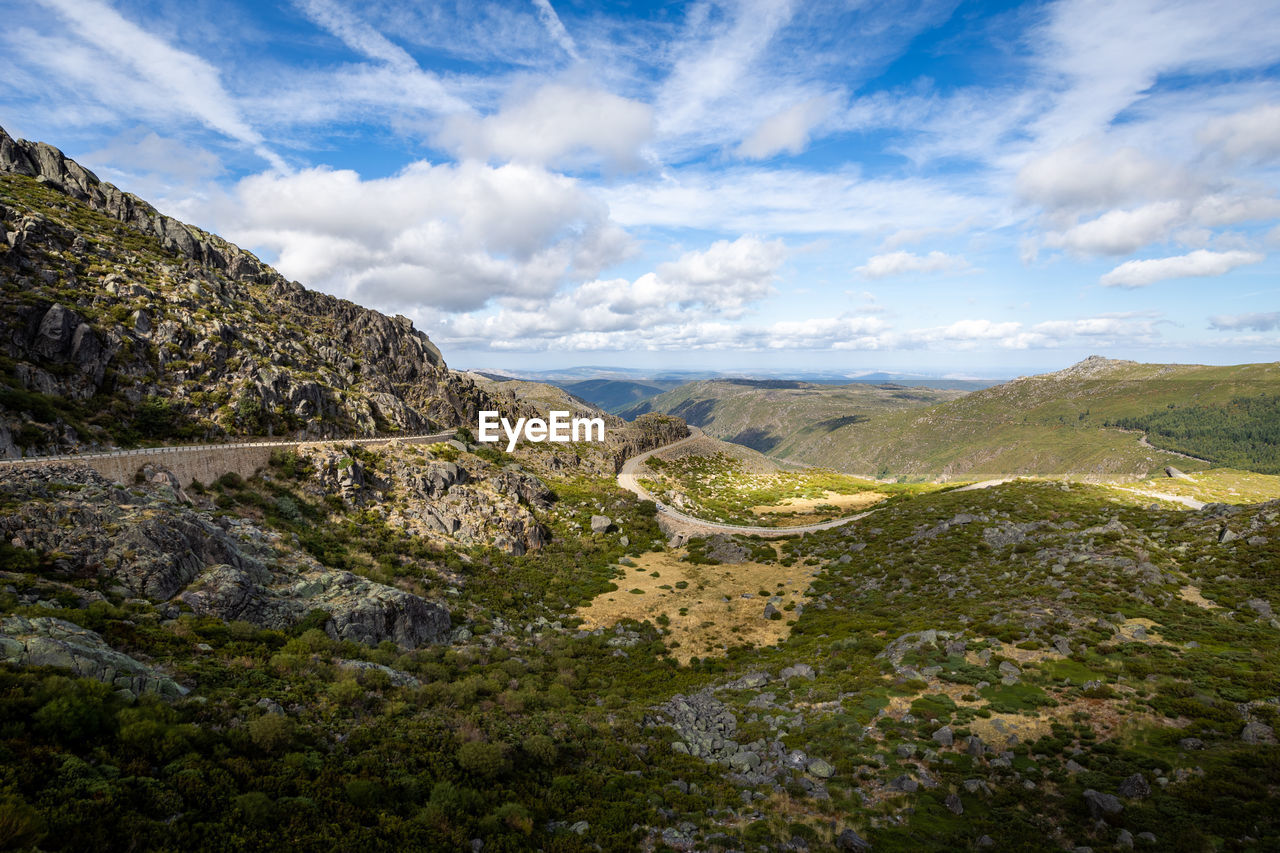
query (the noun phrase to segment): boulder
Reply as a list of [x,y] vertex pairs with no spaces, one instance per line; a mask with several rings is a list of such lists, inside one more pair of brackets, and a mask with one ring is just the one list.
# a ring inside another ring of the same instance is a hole
[[934,741],[941,746],[946,747],[952,746],[954,739],[953,730],[948,726],[943,726],[933,732],[931,736]]
[[1273,727],[1257,721],[1251,721],[1246,724],[1241,731],[1240,738],[1243,742],[1251,744],[1276,744],[1277,740]]
[[608,516],[600,515],[592,515],[590,519],[590,528],[593,533],[602,533],[606,532],[613,522]]
[[51,666],[70,670],[74,675],[99,681],[134,694],[152,693],[171,698],[183,696],[189,691],[158,669],[143,663],[110,647],[99,634],[70,622],[52,617],[33,617],[11,616],[0,620],[0,660],[18,666]]
[[853,829],[845,829],[836,837],[836,845],[837,849],[846,853],[864,853],[873,849],[871,843],[861,838]]
[[835,772],[835,768],[828,762],[820,758],[815,758],[808,761],[806,768],[807,772],[820,779],[827,779],[832,777]]
[[1101,819],[1118,814],[1125,808],[1116,796],[1099,792],[1092,789],[1086,789],[1083,793],[1084,800],[1091,816],[1096,819]]
[[1129,799],[1144,799],[1150,795],[1152,789],[1142,773],[1134,773],[1121,782],[1117,790],[1120,795]]
[[780,671],[779,678],[785,682],[793,678],[813,679],[815,676],[815,671],[811,665],[801,663],[786,667]]

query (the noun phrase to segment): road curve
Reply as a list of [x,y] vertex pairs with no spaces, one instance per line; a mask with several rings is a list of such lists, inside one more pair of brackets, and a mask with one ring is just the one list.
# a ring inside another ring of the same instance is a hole
[[831,529],[865,517],[878,510],[873,509],[850,516],[816,524],[786,528],[757,526],[733,525],[708,521],[694,517],[679,511],[660,501],[640,485],[637,475],[641,465],[653,454],[661,450],[669,450],[703,437],[703,431],[697,427],[690,426],[690,436],[645,452],[626,460],[617,476],[618,485],[643,499],[654,502],[660,515],[680,523],[683,527],[695,529],[710,534],[723,533],[753,535],[768,538],[778,538]]

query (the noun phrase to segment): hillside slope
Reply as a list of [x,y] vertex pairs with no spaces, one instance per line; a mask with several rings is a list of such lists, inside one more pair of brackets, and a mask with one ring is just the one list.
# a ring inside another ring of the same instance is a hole
[[511,398],[495,399],[448,368],[435,345],[406,318],[388,316],[292,283],[250,254],[220,238],[160,214],[147,203],[104,182],[51,146],[12,139],[0,128],[0,311],[5,317],[0,343],[0,455],[9,456],[151,440],[291,432],[328,436],[423,430],[474,423],[476,409],[509,407]]
[[786,380],[758,380],[732,379],[691,382],[619,412],[622,417],[633,418],[645,412],[661,412],[680,416],[693,425],[702,427],[708,435],[737,443],[774,456],[787,457],[780,449],[796,431],[807,428],[830,431],[886,411],[925,406],[957,398],[965,392],[858,383],[836,386]]
[[1061,371],[1019,379],[923,410],[893,412],[828,430],[816,425],[796,432],[773,452],[798,460],[829,465],[857,474],[943,480],[1021,475],[1071,475],[1090,479],[1141,478],[1170,464],[1189,471],[1207,467],[1206,463],[1149,446],[1141,434],[1106,427],[1125,416],[1141,416],[1171,406],[1222,403],[1238,397],[1274,393],[1280,388],[1280,364],[1217,366],[1146,364],[1092,357]]

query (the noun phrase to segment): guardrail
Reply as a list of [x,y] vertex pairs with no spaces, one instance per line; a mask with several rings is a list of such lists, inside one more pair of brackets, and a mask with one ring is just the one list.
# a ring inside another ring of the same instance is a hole
[[309,438],[274,441],[244,442],[232,442],[220,444],[190,445],[174,445],[146,448],[126,449],[91,453],[25,457],[18,459],[0,459],[0,466],[11,467],[26,465],[42,465],[60,462],[88,462],[96,460],[140,456],[149,456],[176,453],[187,453],[221,451],[250,448],[275,447],[296,447],[304,444],[319,443],[363,444],[384,443],[395,440],[434,441],[444,441],[456,437],[457,429],[444,432],[432,433],[397,434],[384,436],[345,438]]

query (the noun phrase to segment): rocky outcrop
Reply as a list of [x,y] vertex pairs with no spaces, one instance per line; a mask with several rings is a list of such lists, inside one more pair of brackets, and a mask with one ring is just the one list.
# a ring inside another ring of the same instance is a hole
[[445,606],[347,572],[328,569],[305,553],[286,547],[280,536],[241,519],[214,518],[179,501],[169,486],[150,484],[142,490],[124,488],[83,467],[53,466],[0,473],[0,497],[19,505],[17,510],[0,518],[0,533],[5,541],[46,556],[59,576],[84,580],[96,578],[110,592],[162,602],[174,599],[199,613],[280,630],[292,628],[318,609],[330,614],[325,630],[336,638],[374,645],[388,639],[407,650],[445,639],[451,627],[449,611]]
[[[48,145],[12,139],[0,128],[0,178],[5,184],[6,203],[0,205],[0,305],[6,318],[0,338],[0,355],[15,362],[8,383],[17,390],[50,398],[25,407],[22,395],[0,401],[0,453],[48,453],[115,443],[123,436],[157,438],[281,434],[338,437],[475,425],[481,408],[528,415],[530,411],[508,395],[494,395],[447,367],[437,347],[406,318],[388,316],[300,286],[227,241],[163,215],[143,201],[104,182]],[[103,405],[111,407],[111,431],[93,424]]]
[[534,513],[549,508],[552,494],[543,482],[516,466],[500,467],[447,445],[440,453],[393,442],[364,452],[341,444],[304,445],[300,450],[314,476],[306,489],[317,496],[339,493],[349,505],[375,509],[392,525],[439,544],[485,545],[518,555],[542,548],[550,536]]
[[113,649],[95,632],[64,620],[51,617],[25,617],[16,615],[0,619],[0,661],[21,666],[50,666],[68,669],[78,676],[97,680],[133,694],[153,693],[169,697],[183,696],[189,691],[161,671]]

